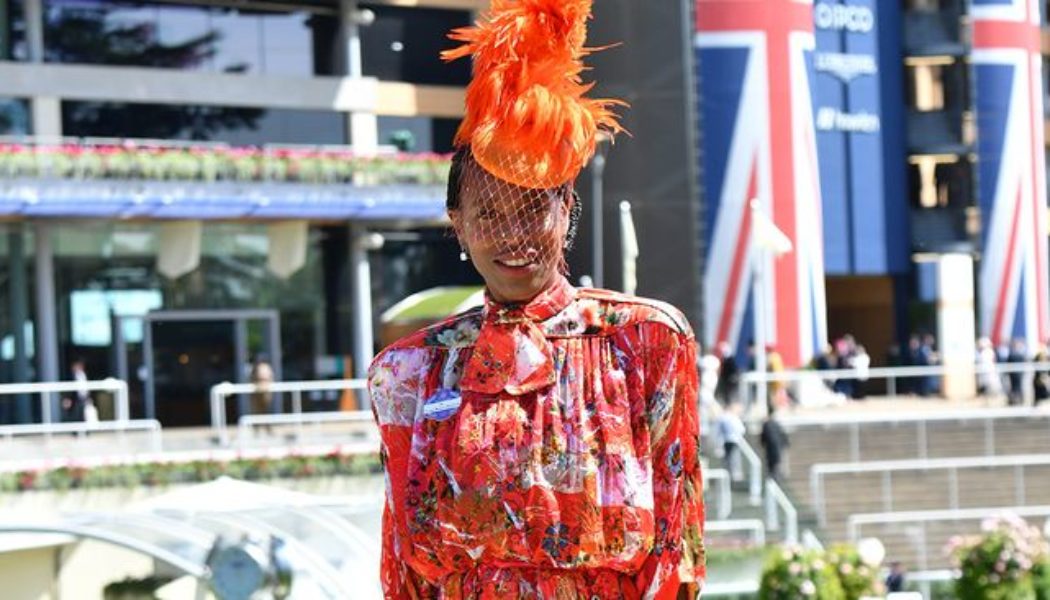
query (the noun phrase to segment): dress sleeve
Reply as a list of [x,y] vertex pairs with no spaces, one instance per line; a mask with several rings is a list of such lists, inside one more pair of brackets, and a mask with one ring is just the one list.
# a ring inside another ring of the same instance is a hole
[[639,574],[637,586],[644,596],[662,600],[697,597],[705,575],[705,555],[703,539],[704,511],[701,468],[699,453],[698,384],[695,342],[690,334],[676,331],[663,324],[643,323],[640,337],[644,356],[646,406],[649,424],[653,479],[655,530],[654,548]]
[[369,371],[368,384],[373,413],[380,430],[380,452],[387,482],[382,523],[382,547],[380,563],[380,575],[384,598],[391,600],[428,600],[437,596],[436,588],[413,570],[406,558],[404,544],[408,543],[408,531],[405,525],[404,494],[414,418],[420,396],[425,390],[428,369],[432,358],[426,350],[412,349],[383,353],[374,361]]

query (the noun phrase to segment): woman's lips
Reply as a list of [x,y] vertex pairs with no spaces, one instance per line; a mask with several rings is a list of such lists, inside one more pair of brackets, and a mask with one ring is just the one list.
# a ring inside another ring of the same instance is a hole
[[533,258],[501,258],[493,261],[499,268],[501,272],[513,275],[522,275],[531,274],[538,266],[538,262]]

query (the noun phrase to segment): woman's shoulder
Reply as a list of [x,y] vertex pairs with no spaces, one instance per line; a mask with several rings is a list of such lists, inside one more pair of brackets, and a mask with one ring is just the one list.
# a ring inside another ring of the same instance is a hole
[[586,314],[592,310],[595,314],[592,320],[597,321],[602,328],[608,331],[641,324],[653,324],[667,327],[677,334],[690,338],[694,337],[692,329],[683,312],[667,302],[654,299],[636,296],[610,290],[591,288],[579,288],[577,295],[577,304],[581,306],[581,313]]

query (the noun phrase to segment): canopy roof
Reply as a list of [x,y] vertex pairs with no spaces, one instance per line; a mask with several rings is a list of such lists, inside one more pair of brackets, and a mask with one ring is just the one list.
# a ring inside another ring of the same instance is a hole
[[[200,578],[207,577],[207,556],[219,535],[230,540],[248,539],[265,541],[274,536],[284,541],[283,557],[293,570],[292,598],[382,598],[378,577],[379,536],[369,524],[379,522],[382,502],[381,491],[366,492],[355,497],[352,502],[339,498],[316,496],[223,477],[214,481],[165,494],[119,512],[73,514],[54,519],[28,518],[22,515],[6,515],[0,522],[0,541],[10,533],[21,539],[34,535],[52,539],[57,535],[107,542],[151,556],[185,574]],[[382,489],[381,482],[374,486],[362,477],[362,487]]]

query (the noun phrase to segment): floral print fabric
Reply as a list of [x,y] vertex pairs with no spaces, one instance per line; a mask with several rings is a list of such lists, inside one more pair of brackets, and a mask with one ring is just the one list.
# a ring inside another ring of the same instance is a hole
[[563,279],[524,307],[487,302],[485,308],[460,315],[395,343],[374,360],[369,377],[371,399],[380,430],[388,485],[383,524],[382,584],[387,598],[459,600],[509,598],[564,599],[675,599],[682,584],[695,595],[703,579],[703,523],[694,339],[681,313],[665,304],[600,290],[575,289]]

